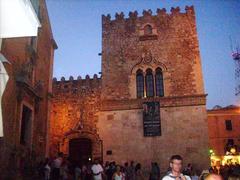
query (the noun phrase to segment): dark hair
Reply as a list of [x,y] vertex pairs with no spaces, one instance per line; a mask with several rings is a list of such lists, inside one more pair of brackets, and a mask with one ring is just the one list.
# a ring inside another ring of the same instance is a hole
[[130,164],[132,167],[134,165],[134,161],[131,161]]
[[58,152],[58,156],[61,157],[63,157],[64,153],[63,155],[63,152]]
[[240,175],[238,174],[234,174],[236,173],[232,174],[228,177],[228,180],[236,180],[240,179]]
[[141,165],[142,164],[138,163],[137,164],[135,167],[135,172],[138,172],[136,171],[141,170]]
[[204,173],[200,176],[200,180],[205,180],[208,176],[209,178],[210,173]]
[[181,160],[182,162],[183,158],[179,155],[173,155],[172,157],[171,155],[170,162],[173,162],[173,160]]

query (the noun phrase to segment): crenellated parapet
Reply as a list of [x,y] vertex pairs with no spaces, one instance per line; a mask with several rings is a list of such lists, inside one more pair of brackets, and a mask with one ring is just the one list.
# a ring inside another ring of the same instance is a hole
[[99,75],[95,74],[94,73],[93,78],[89,78],[91,77],[87,74],[84,79],[80,76],[78,76],[75,80],[73,76],[69,76],[68,81],[65,77],[61,77],[59,81],[55,76],[53,79],[53,83],[64,82],[77,81],[92,80],[99,80],[102,78],[97,76]]
[[172,7],[169,14],[165,8],[159,9],[159,7],[156,11],[156,14],[154,15],[151,9],[145,10],[143,10],[142,14],[139,14],[137,11],[129,12],[128,17],[125,17],[125,15],[123,12],[117,13],[115,15],[115,19],[110,17],[112,16],[110,14],[104,15],[102,15],[102,21],[103,25],[106,24],[113,22],[124,21],[126,22],[130,20],[135,20],[138,18],[152,17],[156,17],[171,16],[171,17],[181,15],[194,16],[194,7],[192,6],[186,6],[184,12],[181,12],[181,9],[178,7]]
[[56,94],[70,92],[68,93],[78,94],[76,93],[81,92],[97,90],[100,88],[101,88],[101,77],[98,77],[97,73],[96,75],[95,73],[91,79],[89,75],[84,76],[86,77],[84,78],[83,78],[80,76],[79,75],[76,79],[72,76],[71,76],[67,79],[64,77],[62,77],[58,80],[57,78],[53,78],[53,93]]

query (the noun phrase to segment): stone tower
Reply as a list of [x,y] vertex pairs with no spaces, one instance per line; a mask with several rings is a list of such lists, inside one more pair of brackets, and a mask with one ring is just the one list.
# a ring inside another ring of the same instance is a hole
[[[185,7],[185,12],[180,12],[180,8],[172,8],[170,13],[168,14],[165,9],[158,9],[155,16],[151,10],[144,10],[142,16],[135,12],[129,12],[129,17],[125,18],[123,13],[115,14],[115,19],[111,19],[110,15],[102,16],[102,88],[101,99],[102,103],[98,126],[100,136],[103,140],[103,160],[134,160],[148,166],[152,160],[160,163],[163,169],[167,168],[168,164],[168,158],[173,154],[181,154],[184,158],[186,163],[192,163],[199,168],[207,168],[209,164],[208,153],[208,139],[206,107],[206,96],[204,89],[200,56],[196,25],[194,7]],[[160,102],[160,113],[161,135],[152,137],[144,137],[143,129],[143,103],[151,101]],[[138,79],[139,72],[142,78]],[[108,136],[113,133],[116,136]],[[160,82],[158,76],[160,71]]]
[[[138,12],[130,12],[128,18],[124,18],[123,12],[115,15],[116,20],[111,20],[110,15],[106,16],[102,15],[102,82],[103,86],[102,95],[103,99],[132,99],[136,98],[136,94],[134,78],[136,71],[140,67],[144,69],[149,67],[154,68],[158,67],[162,68],[164,75],[164,90],[166,97],[173,96],[188,96],[204,94],[204,90],[198,41],[196,29],[195,16],[193,7],[186,7],[186,13],[181,13],[179,8],[171,8],[171,14],[167,14],[165,9],[158,9],[156,15],[152,15],[152,10],[143,11],[143,16],[138,16]],[[147,33],[147,27],[151,31]]]

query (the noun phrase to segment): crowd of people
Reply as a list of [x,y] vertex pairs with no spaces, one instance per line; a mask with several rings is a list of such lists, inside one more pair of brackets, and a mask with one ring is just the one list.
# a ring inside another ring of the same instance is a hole
[[136,163],[132,161],[124,163],[123,165],[119,165],[114,162],[107,162],[103,165],[101,165],[98,159],[95,159],[93,163],[89,162],[85,164],[80,167],[77,163],[72,163],[66,158],[64,158],[62,153],[59,153],[58,157],[50,161],[49,159],[39,165],[39,175],[42,179],[47,180],[147,180],[188,180],[240,180],[240,165],[223,166],[217,167],[212,167],[207,170],[203,170],[202,172],[196,171],[190,163],[183,169],[182,164],[183,158],[179,155],[173,155],[170,159],[169,168],[167,172],[160,172],[160,168],[157,162],[151,162],[151,170],[147,174],[143,171],[140,163]]
[[[68,179],[75,180],[115,180],[144,180],[144,176],[142,172],[141,163],[136,163],[132,161],[128,163],[127,161],[123,166],[116,164],[116,162],[107,162],[103,165],[100,164],[98,159],[95,159],[93,163],[89,162],[85,164],[80,167],[77,163],[72,163],[66,158],[64,158],[62,153],[59,153],[58,157],[52,160],[46,159],[44,163],[40,163],[39,168],[39,176],[44,177],[44,180],[70,180]],[[160,169],[157,163],[153,161],[151,171],[149,179],[152,180],[158,180],[160,177]]]
[[220,165],[219,167],[214,166],[209,169],[209,171],[210,173],[219,174],[225,179],[227,179],[232,176],[239,175],[240,175],[240,164],[236,164],[232,165],[234,164],[229,165],[225,164],[227,165],[222,166],[224,165]]

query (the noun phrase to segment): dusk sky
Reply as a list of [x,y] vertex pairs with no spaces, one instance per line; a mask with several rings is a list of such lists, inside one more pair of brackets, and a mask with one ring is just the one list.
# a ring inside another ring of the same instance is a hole
[[205,89],[207,95],[207,107],[210,108],[217,104],[222,106],[226,106],[232,104],[236,104],[237,100],[234,89],[235,87],[234,70],[235,70],[234,62],[231,57],[230,35],[233,41],[233,48],[237,44],[236,42],[240,43],[240,0],[185,0],[127,0],[53,0],[47,0],[47,4],[51,23],[54,37],[58,45],[58,49],[55,51],[54,66],[54,76],[59,79],[63,76],[67,79],[72,75],[75,79],[80,75],[84,78],[88,73],[91,77],[101,71],[101,57],[97,55],[101,50],[101,15],[110,13],[113,19],[116,12],[123,12],[127,18],[129,11],[137,10],[141,16],[143,9],[151,9],[155,15],[157,8],[166,8],[169,14],[171,7],[179,6],[183,12],[186,5],[194,5],[195,9],[197,25],[197,31],[199,40]]

